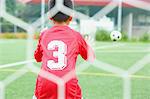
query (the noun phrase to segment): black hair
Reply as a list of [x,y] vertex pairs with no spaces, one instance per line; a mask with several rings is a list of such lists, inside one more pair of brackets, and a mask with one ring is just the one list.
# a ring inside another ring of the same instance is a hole
[[[59,11],[57,14],[52,17],[51,17],[54,21],[59,22],[65,22],[71,17]],[[70,0],[64,0],[64,6],[65,6],[69,8],[73,9],[73,2]],[[49,6],[48,10],[50,11],[56,4],[56,0],[50,0],[48,6]]]

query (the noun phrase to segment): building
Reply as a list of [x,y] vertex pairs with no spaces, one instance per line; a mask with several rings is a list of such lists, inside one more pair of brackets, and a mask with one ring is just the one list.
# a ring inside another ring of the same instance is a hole
[[[122,4],[122,23],[121,21],[122,31],[126,33],[127,33],[129,38],[135,37],[139,37],[145,33],[150,33],[150,0],[124,0]],[[74,0],[75,5],[80,6],[87,6],[88,8],[88,12],[86,7],[86,9],[79,9],[82,10],[86,10],[82,12],[86,12],[90,15],[89,16],[95,15],[94,14],[110,3],[113,0]],[[107,15],[108,16],[113,19],[116,26],[117,26],[118,22],[118,9],[119,8],[115,7],[109,11]],[[41,3],[41,0],[18,0],[24,3],[31,3],[36,4]],[[45,0],[47,4],[48,1],[49,0]],[[117,3],[117,0],[116,1]]]

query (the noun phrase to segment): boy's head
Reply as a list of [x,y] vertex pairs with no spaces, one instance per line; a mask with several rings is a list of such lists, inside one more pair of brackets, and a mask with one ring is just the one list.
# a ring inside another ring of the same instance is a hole
[[[52,19],[52,20],[59,23],[66,22],[72,19],[72,17],[65,14],[59,11],[57,14],[50,18]],[[64,0],[64,6],[69,7],[67,8],[73,9],[73,4],[72,0]],[[56,4],[56,0],[50,0],[49,3],[48,7],[49,5],[49,12]]]

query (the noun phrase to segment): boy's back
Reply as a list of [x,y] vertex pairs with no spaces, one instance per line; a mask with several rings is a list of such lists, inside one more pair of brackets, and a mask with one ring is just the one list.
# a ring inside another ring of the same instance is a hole
[[[71,71],[75,71],[75,68],[76,60],[79,53],[86,61],[88,52],[88,48],[87,44],[79,33],[71,29],[67,26],[55,26],[50,29],[46,30],[41,34],[37,50],[35,52],[35,59],[40,62],[41,60],[42,62],[42,70],[47,71],[59,77],[61,77],[65,75]],[[57,99],[57,84],[52,81],[50,81],[40,76],[38,76],[35,93],[36,97],[38,97],[38,99]],[[81,90],[78,84],[78,81],[76,77],[75,76],[75,72],[74,75],[71,80],[66,83],[66,91],[65,96],[66,94],[66,99],[81,99],[82,95],[81,94]]]
[[55,26],[50,29],[46,30],[43,34],[42,32],[41,42],[40,42],[42,46],[43,52],[42,63],[42,69],[43,69],[52,73],[60,77],[64,75],[72,70],[76,69],[75,68],[76,61],[78,54],[81,54],[84,59],[86,60],[87,58],[87,45],[86,43],[79,33],[71,29],[67,26]]

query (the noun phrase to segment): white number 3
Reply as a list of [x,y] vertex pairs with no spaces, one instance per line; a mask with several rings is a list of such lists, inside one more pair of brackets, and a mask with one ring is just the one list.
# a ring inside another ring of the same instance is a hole
[[58,62],[56,62],[53,60],[48,60],[47,65],[51,70],[63,70],[67,65],[67,59],[66,55],[67,51],[67,46],[64,42],[56,40],[52,41],[48,44],[48,50],[56,50],[54,49],[58,48],[58,51],[53,51],[53,57],[57,58],[58,60]]

